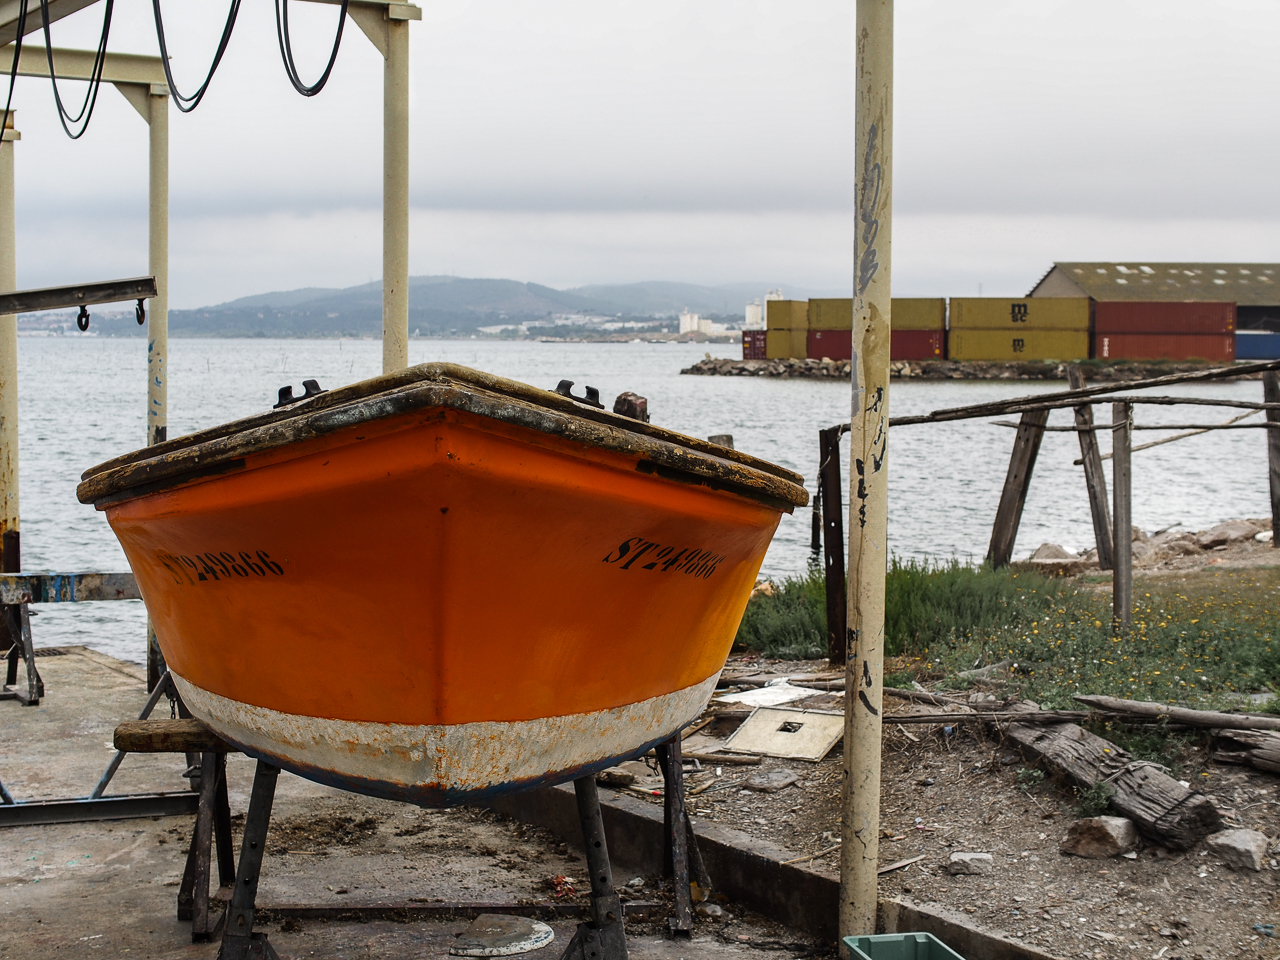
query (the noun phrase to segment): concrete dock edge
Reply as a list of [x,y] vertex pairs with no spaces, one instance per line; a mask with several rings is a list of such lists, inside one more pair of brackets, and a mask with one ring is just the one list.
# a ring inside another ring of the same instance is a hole
[[[800,864],[786,864],[797,855],[777,845],[716,824],[700,822],[694,828],[706,866],[717,891],[761,915],[828,941],[837,939],[839,880]],[[966,919],[941,908],[918,905],[898,899],[884,899],[878,906],[878,926],[885,932],[929,932],[968,960],[1050,960],[1054,957],[1008,938],[981,930]],[[663,817],[662,807],[604,788],[599,789],[609,854],[617,865],[654,875],[662,871]],[[574,792],[570,784],[497,798],[486,803],[487,808],[546,829],[575,847],[582,845]]]

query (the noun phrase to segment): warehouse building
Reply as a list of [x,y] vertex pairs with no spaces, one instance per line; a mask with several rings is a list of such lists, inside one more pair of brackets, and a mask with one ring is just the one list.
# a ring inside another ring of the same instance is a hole
[[1211,302],[1236,304],[1236,328],[1240,330],[1263,330],[1280,331],[1280,263],[1171,263],[1057,262],[1030,292],[1029,297],[1089,297],[1098,302]]

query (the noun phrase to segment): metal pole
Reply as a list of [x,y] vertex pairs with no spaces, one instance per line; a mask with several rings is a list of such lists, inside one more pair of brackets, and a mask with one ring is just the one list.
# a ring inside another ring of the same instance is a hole
[[844,767],[839,936],[874,934],[876,929],[885,582],[887,559],[887,480],[888,378],[890,335],[890,280],[893,35],[893,0],[857,0],[855,127],[856,200],[851,435],[849,546],[849,634],[846,680]]
[[[0,556],[0,567],[9,572],[17,572],[19,568],[19,544],[20,530],[19,489],[17,315],[0,315],[0,542],[3,552]],[[12,127],[15,110],[9,113],[9,126],[0,137],[0,289],[12,291],[17,289],[16,262],[15,171],[14,166],[15,142],[21,134]]]
[[[152,445],[167,440],[168,272],[169,249],[168,182],[168,119],[169,99],[167,87],[152,86],[148,98],[149,150],[149,270],[156,280],[157,294],[148,304],[147,359],[147,444]],[[154,690],[166,668],[150,616],[147,622],[147,664],[148,690]]]
[[1132,532],[1131,509],[1131,457],[1133,404],[1125,402],[1112,403],[1113,411],[1113,544],[1113,627],[1118,631],[1132,627]]
[[409,176],[409,20],[389,18],[386,22],[387,43],[384,66],[384,171],[383,328],[383,373],[389,373],[408,367],[408,290]]

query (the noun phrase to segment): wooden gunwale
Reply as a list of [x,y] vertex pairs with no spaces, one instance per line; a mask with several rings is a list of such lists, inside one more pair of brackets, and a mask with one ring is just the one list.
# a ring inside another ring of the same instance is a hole
[[[808,502],[807,490],[789,477],[798,475],[742,454],[731,460],[732,451],[660,428],[636,429],[648,425],[579,404],[555,394],[455,367],[469,376],[464,384],[443,377],[431,381],[420,377],[398,387],[369,390],[373,380],[353,386],[363,397],[314,407],[315,400],[290,415],[252,418],[221,427],[123,457],[87,471],[76,492],[79,500],[99,507],[246,469],[246,457],[331,434],[383,419],[435,407],[452,408],[520,426],[582,444],[638,457],[637,469],[738,494],[787,512]],[[481,379],[522,389],[497,392],[473,385]]]
[[799,486],[803,485],[803,477],[798,473],[738,451],[587,405],[553,392],[451,363],[427,363],[322,393],[308,400],[213,427],[134,451],[89,468],[81,476],[84,481],[127,465],[158,458],[268,425],[299,418],[377,395],[428,382],[476,387],[489,392],[679,446],[769,474]]

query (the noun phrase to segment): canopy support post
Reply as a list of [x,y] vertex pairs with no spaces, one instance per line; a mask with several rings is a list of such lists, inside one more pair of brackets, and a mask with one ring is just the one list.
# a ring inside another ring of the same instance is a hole
[[856,197],[853,298],[853,344],[849,494],[848,632],[845,692],[844,774],[839,929],[841,937],[875,933],[877,915],[885,592],[887,565],[887,451],[891,286],[893,0],[856,0],[855,133]]

